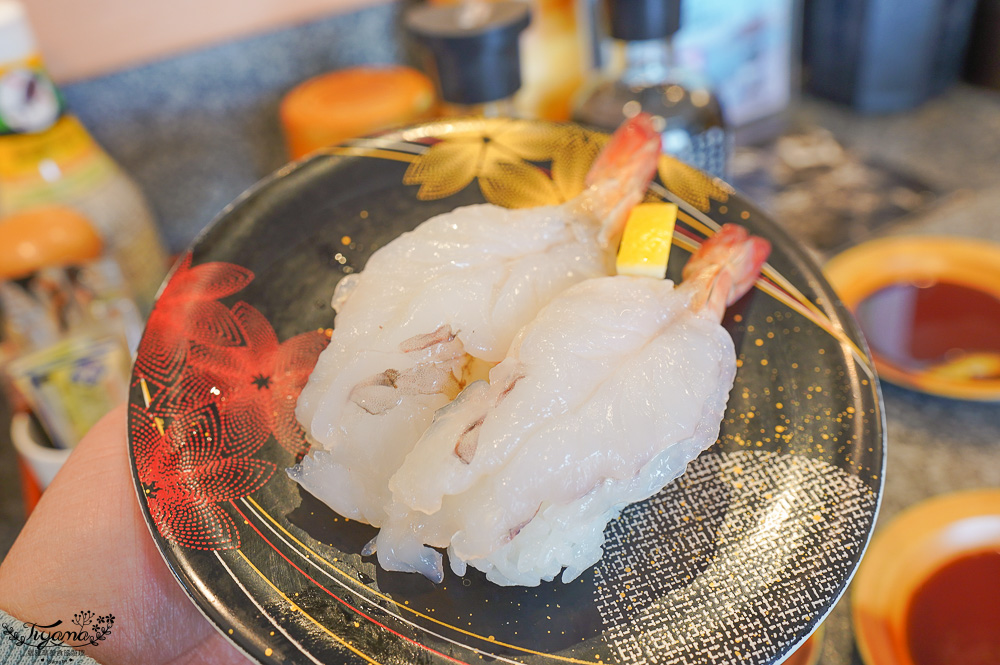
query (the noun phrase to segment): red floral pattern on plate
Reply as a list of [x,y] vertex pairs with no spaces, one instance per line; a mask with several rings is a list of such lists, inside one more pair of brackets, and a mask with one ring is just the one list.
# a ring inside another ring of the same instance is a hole
[[218,301],[241,290],[253,280],[253,272],[235,264],[220,262],[210,262],[191,268],[192,257],[189,251],[182,257],[168,283],[161,293],[151,314],[138,349],[136,368],[146,379],[162,386],[170,385],[176,381],[185,368],[189,343],[193,342],[224,346],[232,346],[241,343],[238,327],[230,310]]
[[218,346],[192,343],[189,353],[189,361],[199,371],[187,372],[171,391],[168,399],[172,406],[186,410],[208,402],[219,403],[227,428],[228,442],[235,452],[253,453],[262,445],[271,433],[286,450],[300,458],[309,448],[304,431],[297,421],[294,411],[297,398],[328,339],[322,332],[313,331],[300,334],[280,343],[268,321],[259,311],[243,301],[232,307],[232,314],[246,343],[239,346]]
[[329,337],[324,331],[308,331],[281,342],[262,313],[244,301],[229,308],[218,301],[239,291],[253,280],[253,272],[231,263],[214,262],[192,267],[191,254],[184,256],[163,291],[148,322],[135,364],[134,379],[142,390],[142,401],[130,404],[130,428],[135,466],[154,523],[163,537],[182,546],[200,549],[227,549],[240,547],[239,529],[222,504],[248,495],[264,486],[277,469],[274,463],[254,456],[271,436],[298,459],[309,449],[306,437],[294,414],[295,403]]
[[130,410],[130,422],[136,466],[151,516],[162,536],[183,546],[199,549],[229,549],[241,546],[239,534],[233,519],[218,503],[246,496],[264,485],[277,469],[273,463],[248,457],[224,456],[225,433],[217,406],[209,404],[189,413],[167,420],[155,415],[134,403]]

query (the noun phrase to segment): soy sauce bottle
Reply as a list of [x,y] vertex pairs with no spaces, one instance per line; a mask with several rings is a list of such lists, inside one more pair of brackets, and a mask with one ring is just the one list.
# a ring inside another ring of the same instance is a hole
[[574,106],[573,119],[577,122],[611,132],[626,119],[644,110],[653,116],[654,124],[662,133],[663,151],[717,177],[725,177],[731,142],[719,101],[703,79],[675,64],[671,39],[681,26],[680,0],[605,0],[612,43],[608,67],[591,77],[578,94]]

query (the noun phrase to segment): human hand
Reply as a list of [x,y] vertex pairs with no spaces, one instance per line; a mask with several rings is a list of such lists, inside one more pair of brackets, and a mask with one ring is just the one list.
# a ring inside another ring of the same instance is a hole
[[0,608],[21,620],[46,625],[61,619],[66,626],[80,610],[115,616],[112,632],[97,646],[84,647],[83,652],[106,665],[141,663],[152,665],[195,663],[210,665],[247,664],[247,658],[231,645],[200,613],[175,580],[158,551],[141,514],[131,475],[126,440],[126,410],[123,405],[106,416],[83,438],[40,501],[0,568]]

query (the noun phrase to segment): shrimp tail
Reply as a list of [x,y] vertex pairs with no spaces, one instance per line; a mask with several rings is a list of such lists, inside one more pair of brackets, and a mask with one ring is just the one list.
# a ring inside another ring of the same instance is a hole
[[647,113],[640,113],[622,124],[595,160],[588,173],[585,182],[588,188],[586,196],[602,219],[602,225],[597,238],[603,247],[612,247],[618,243],[630,210],[642,200],[649,184],[655,174],[661,149],[661,137],[653,128],[652,117]]
[[693,293],[691,307],[695,312],[702,312],[721,321],[726,309],[751,289],[755,283],[763,265],[770,253],[771,245],[767,240],[749,234],[742,226],[727,223],[711,238],[705,241],[689,260],[682,272],[684,286]]

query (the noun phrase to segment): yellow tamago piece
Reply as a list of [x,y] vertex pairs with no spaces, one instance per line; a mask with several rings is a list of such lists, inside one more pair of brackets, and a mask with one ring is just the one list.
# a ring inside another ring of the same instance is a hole
[[616,266],[618,274],[638,276],[646,276],[661,279],[665,278],[678,207],[672,203],[643,203],[634,207],[627,221],[617,257]]

